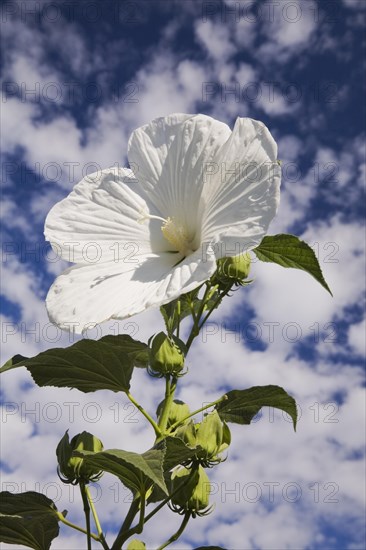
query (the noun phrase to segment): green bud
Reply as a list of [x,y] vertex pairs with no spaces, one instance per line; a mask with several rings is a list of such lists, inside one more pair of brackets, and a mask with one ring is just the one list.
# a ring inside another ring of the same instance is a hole
[[209,496],[211,491],[211,487],[209,479],[207,474],[205,470],[202,466],[199,466],[199,480],[197,485],[191,498],[188,503],[189,509],[196,511],[201,511],[207,508],[209,504]]
[[132,539],[129,543],[127,547],[127,550],[145,550],[146,548],[146,547],[145,543],[137,539]]
[[196,435],[196,426],[191,419],[187,424],[179,427],[174,433],[175,436],[180,438],[189,447],[194,448],[197,446]]
[[209,506],[210,484],[209,479],[203,467],[199,466],[197,470],[193,471],[185,467],[175,470],[172,475],[172,488],[171,492],[174,492],[178,487],[182,486],[180,490],[172,497],[172,503],[175,507],[185,511],[190,511],[194,514],[200,515]]
[[201,457],[205,459],[214,459],[219,452],[223,442],[224,431],[222,422],[216,410],[206,415],[201,423],[197,427],[196,440],[196,444],[202,447],[203,451]]
[[219,259],[217,263],[218,266],[217,271],[217,275],[220,280],[225,279],[231,279],[235,280],[239,282],[245,279],[249,276],[251,262],[250,257],[248,253],[244,253],[233,257],[228,257]]
[[[174,424],[183,421],[188,415],[189,417],[190,411],[189,406],[185,403],[181,401],[176,399],[172,403],[170,407],[168,419],[167,424],[167,428],[170,428]],[[161,415],[165,401],[164,399],[158,406],[156,413],[159,419]]]
[[86,451],[99,452],[103,450],[103,445],[101,441],[91,434],[85,431],[75,436],[69,441],[68,431],[67,431],[60,441],[56,449],[59,473],[64,477],[64,482],[76,483],[81,479],[84,481],[96,481],[101,476],[102,472],[94,467],[84,465],[84,458],[73,456],[73,451]]
[[150,366],[153,372],[154,373],[162,375],[170,374],[177,375],[181,372],[184,366],[185,346],[183,342],[178,338],[174,336],[169,338],[164,332],[159,332],[153,339],[150,345]]
[[[177,506],[187,510],[189,501],[192,496],[199,481],[199,470],[192,470],[183,466],[178,469],[174,470],[171,477],[171,493],[177,492],[172,496],[171,503]],[[179,491],[176,490],[180,487]]]

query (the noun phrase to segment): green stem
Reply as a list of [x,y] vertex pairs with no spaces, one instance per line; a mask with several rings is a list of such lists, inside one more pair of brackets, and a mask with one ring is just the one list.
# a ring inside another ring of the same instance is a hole
[[198,331],[200,331],[204,324],[205,324],[212,313],[224,297],[228,294],[232,287],[232,286],[231,282],[226,289],[221,293],[214,303],[212,307],[205,317],[202,322],[198,327]]
[[83,503],[85,518],[86,522],[87,542],[87,550],[91,550],[91,536],[90,515],[90,508],[89,503],[86,492],[85,483],[84,481],[80,481],[79,485]]
[[181,303],[180,299],[178,299],[177,304],[176,313],[177,311],[177,321],[176,334],[177,338],[179,338],[180,328],[181,307]]
[[143,495],[140,500],[140,514],[138,524],[134,527],[122,532],[120,536],[118,537],[113,545],[111,550],[120,550],[124,542],[134,534],[136,533],[138,534],[142,532],[143,530],[145,515],[145,495]]
[[[71,528],[72,528],[86,535],[87,535],[87,531],[84,529],[72,523],[65,518],[61,512],[57,512],[58,519],[64,524]],[[90,533],[91,539],[92,537],[95,541],[99,541],[99,537],[96,535],[92,533]]]
[[199,332],[199,323],[205,307],[206,301],[208,297],[211,290],[211,284],[208,280],[206,283],[206,289],[203,297],[201,301],[200,307],[196,315],[192,310],[192,315],[194,323],[190,334],[186,343],[187,351],[189,350],[194,339],[198,336]]
[[135,498],[132,502],[126,517],[112,546],[112,550],[120,550],[123,543],[121,541],[124,535],[130,528],[132,522],[136,515],[138,511],[140,502],[140,498]]
[[139,403],[134,399],[130,392],[126,392],[126,395],[130,400],[143,415],[146,418],[153,428],[156,436],[159,437],[162,435],[161,431],[158,425]]
[[171,543],[176,541],[181,535],[186,527],[189,521],[191,516],[191,512],[189,511],[188,513],[187,511],[179,528],[164,544],[160,546],[157,550],[162,550],[167,547]]
[[[190,302],[190,308],[192,317],[194,322],[196,322],[197,317],[195,312],[194,309],[194,298],[193,301]],[[196,299],[199,293],[199,292],[204,285],[206,286],[206,290],[205,293],[207,290],[207,286],[209,283],[207,280],[206,282],[202,284],[196,289],[195,293],[195,297]],[[211,288],[211,285],[210,286]]]
[[166,428],[169,416],[170,409],[173,401],[176,388],[177,384],[177,378],[173,376],[170,379],[170,375],[166,375],[166,383],[164,404],[163,409],[161,413],[159,422],[160,438],[163,436],[166,431]]
[[169,433],[173,432],[179,425],[184,424],[184,422],[188,419],[205,410],[220,403],[221,402],[226,400],[227,398],[226,393],[225,395],[221,397],[215,401],[208,404],[196,410],[181,420],[173,424],[169,429]]
[[[174,495],[170,495],[167,497],[147,515],[145,519],[145,523],[151,519],[155,514],[167,504],[172,497]],[[182,485],[183,487],[183,484]]]
[[145,517],[144,523],[146,523],[176,495],[182,488],[190,482],[191,476],[193,476],[195,472],[192,468],[191,473],[187,480],[183,481],[180,485],[178,485],[176,489],[157,506]]
[[106,542],[101,526],[95,506],[90,494],[89,487],[85,485],[85,491],[92,513],[98,534],[99,540],[101,544],[105,550],[109,550],[109,548]]

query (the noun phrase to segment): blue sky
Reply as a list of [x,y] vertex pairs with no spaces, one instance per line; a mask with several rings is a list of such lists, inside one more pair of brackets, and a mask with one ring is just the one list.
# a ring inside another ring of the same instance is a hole
[[[364,253],[365,113],[362,101],[365,91],[361,52],[365,12],[363,0],[304,1],[130,1],[3,1],[1,12],[3,43],[1,100],[2,122],[2,333],[3,361],[16,353],[29,356],[49,347],[69,345],[70,336],[49,324],[43,301],[50,285],[67,264],[53,256],[42,235],[45,216],[54,203],[66,196],[83,175],[126,162],[127,140],[132,130],[156,117],[175,112],[205,113],[232,125],[238,115],[263,120],[277,140],[283,169],[281,207],[269,233],[293,232],[313,246],[334,295],[333,299],[306,274],[254,262],[255,283],[226,300],[194,347],[190,367],[179,396],[195,407],[216,398],[224,389],[265,384],[280,384],[297,398],[302,413],[296,435],[285,418],[265,409],[261,418],[251,427],[235,427],[228,461],[212,473],[216,509],[211,516],[195,521],[176,549],[211,544],[239,550],[270,549],[364,549],[364,384],[365,329],[364,306]],[[72,434],[87,429],[103,439],[105,446],[141,451],[151,445],[151,436],[142,421],[128,405],[105,392],[85,396],[79,392],[36,388],[24,369],[2,378],[2,441],[3,489],[42,490],[81,522],[77,498],[60,485],[55,474],[54,449],[67,427]],[[102,520],[112,534],[127,505],[128,492],[116,492],[112,477],[104,476],[97,494]],[[95,338],[107,333],[126,332],[145,341],[162,321],[154,309],[127,321],[108,323],[86,335]],[[163,514],[160,524],[148,528],[145,539],[151,549],[168,536],[176,519]],[[153,411],[161,396],[159,381],[146,396],[144,377],[138,372],[133,391]],[[66,550],[81,547],[79,537],[65,530],[51,548]]]

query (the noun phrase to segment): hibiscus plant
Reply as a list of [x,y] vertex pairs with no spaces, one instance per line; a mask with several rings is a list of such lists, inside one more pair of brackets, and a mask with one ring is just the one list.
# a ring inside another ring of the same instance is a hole
[[[0,541],[41,550],[47,550],[58,533],[60,522],[85,534],[87,549],[97,542],[105,549],[145,549],[143,528],[165,506],[183,517],[179,529],[159,545],[161,550],[177,540],[191,520],[211,512],[209,474],[227,455],[231,440],[229,423],[248,424],[263,406],[271,406],[289,414],[296,428],[296,402],[283,388],[272,385],[247,388],[228,388],[224,395],[194,411],[178,398],[179,383],[188,373],[187,358],[193,342],[212,313],[233,289],[251,284],[249,277],[251,258],[307,271],[329,291],[313,250],[293,235],[267,236],[268,227],[278,208],[281,170],[275,141],[263,123],[247,118],[238,118],[232,132],[226,124],[207,116],[176,114],[157,119],[133,132],[128,145],[129,169],[111,168],[85,177],[67,197],[52,208],[45,222],[45,237],[59,256],[75,264],[58,277],[49,291],[46,304],[50,320],[63,329],[82,334],[85,329],[111,319],[123,319],[152,307],[159,307],[165,324],[165,331],[153,334],[147,343],[137,341],[127,334],[107,335],[98,340],[81,339],[69,347],[44,351],[29,359],[17,354],[2,367],[2,372],[25,365],[37,385],[73,388],[85,393],[106,390],[123,393],[137,408],[153,429],[154,444],[142,454],[119,448],[105,450],[99,436],[85,431],[70,438],[67,430],[56,448],[57,470],[62,482],[77,485],[80,489],[85,515],[85,526],[76,525],[45,495],[31,491],[17,494],[2,492]],[[105,533],[90,493],[90,486],[98,481],[104,472],[112,473],[132,494],[131,505],[113,541]],[[165,392],[154,416],[130,394],[130,382],[135,368],[144,370],[152,385],[157,377],[165,379]],[[182,319],[191,320],[181,328]]]

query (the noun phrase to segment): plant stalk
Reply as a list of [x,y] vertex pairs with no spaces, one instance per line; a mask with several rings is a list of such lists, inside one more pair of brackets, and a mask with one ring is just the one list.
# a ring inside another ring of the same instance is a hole
[[186,343],[187,351],[189,350],[193,341],[199,333],[199,323],[205,307],[206,301],[208,297],[211,290],[211,284],[208,280],[206,283],[206,289],[203,296],[199,310],[196,316],[192,310],[192,315],[194,323],[187,341]]
[[79,485],[82,499],[85,517],[86,524],[87,542],[87,550],[91,550],[91,535],[90,514],[90,507],[86,491],[85,483],[84,481],[80,481]]
[[[74,524],[66,519],[61,512],[57,513],[58,518],[61,522],[69,527],[74,529],[86,535],[87,535],[87,531],[84,529]],[[96,534],[90,533],[91,538],[98,542],[99,542],[99,538]]]
[[181,306],[181,302],[180,297],[177,302],[177,306],[176,310],[177,314],[177,321],[176,334],[177,338],[179,338],[180,330]]
[[122,536],[130,527],[132,522],[138,511],[139,507],[139,498],[135,498],[132,502],[126,517],[122,525],[115,541],[112,547],[112,550],[114,550],[119,547],[118,546],[119,541]]
[[[128,515],[111,549],[112,550],[121,550],[123,543],[135,533],[141,533],[143,529],[145,514],[145,495],[142,495],[141,498],[134,500],[137,504],[137,508],[132,517],[128,527],[124,528],[126,522]],[[132,522],[133,518],[136,515],[138,508],[140,502],[140,514],[138,523],[134,528],[129,528]]]
[[85,490],[86,494],[90,507],[92,513],[96,528],[98,533],[99,541],[105,550],[109,550],[109,548],[106,542],[97,513],[95,506],[90,494],[89,487],[85,485]]
[[183,481],[175,490],[150,512],[145,518],[144,523],[146,523],[172,499],[175,494],[176,494],[190,481],[191,477],[194,473],[194,472],[193,468],[192,471],[190,475],[187,480]]
[[160,437],[162,435],[161,430],[157,424],[152,418],[145,410],[135,399],[131,394],[130,392],[126,392],[126,395],[129,399],[143,415],[146,418],[153,428],[155,433],[156,437]]
[[180,537],[187,525],[191,516],[191,512],[189,510],[185,515],[181,524],[181,525],[177,531],[164,543],[156,550],[162,550],[167,547],[167,546],[173,542],[174,542]]
[[170,378],[170,375],[166,375],[166,383],[164,404],[162,412],[160,418],[158,427],[160,431],[160,437],[165,434],[171,406],[174,399],[174,396],[177,384],[177,378],[175,377]]
[[212,307],[205,317],[202,322],[198,327],[198,331],[200,331],[204,324],[205,324],[212,313],[224,297],[228,294],[232,287],[232,284],[229,284],[227,288],[221,293],[214,303]]

